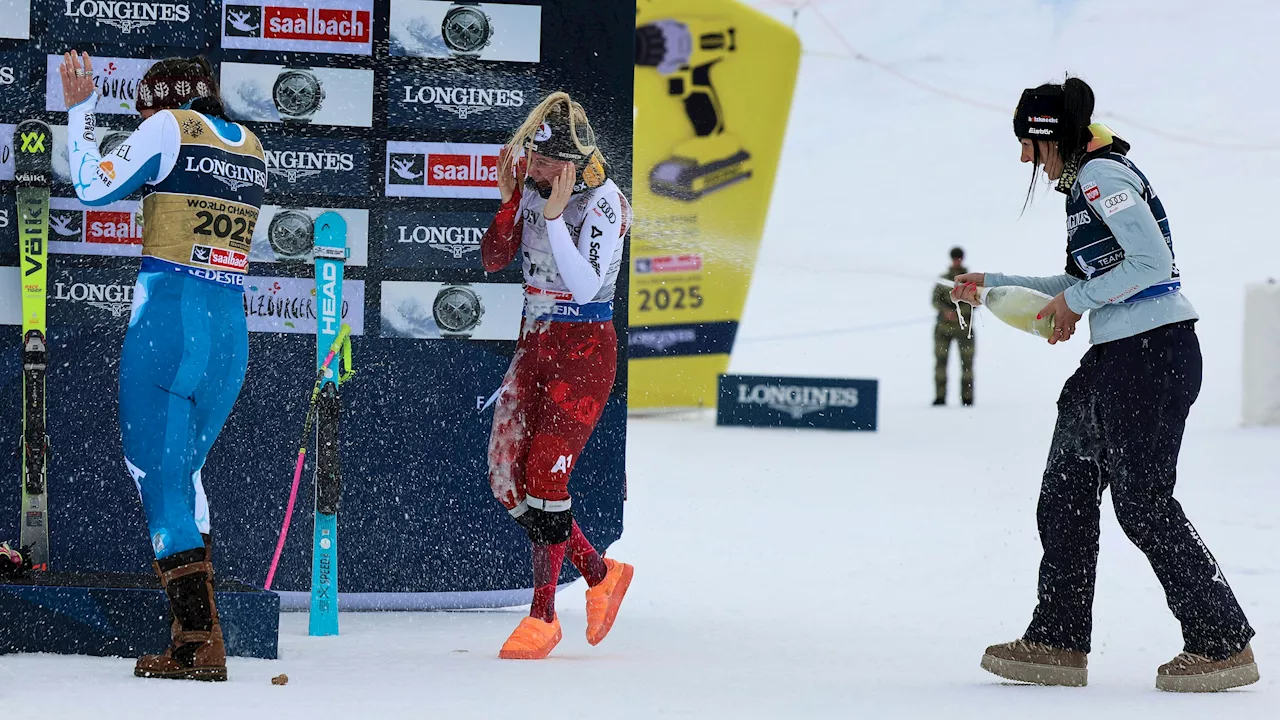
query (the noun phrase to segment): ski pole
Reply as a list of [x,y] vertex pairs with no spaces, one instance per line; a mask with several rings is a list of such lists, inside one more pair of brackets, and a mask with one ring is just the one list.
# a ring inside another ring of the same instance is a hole
[[270,591],[287,535],[297,496],[308,443],[308,438],[315,415],[316,402],[330,364],[341,353],[350,370],[350,325],[343,323],[328,352],[324,361],[318,369],[306,413],[299,452],[297,457],[290,494],[278,541],[271,561],[264,586],[265,590]]

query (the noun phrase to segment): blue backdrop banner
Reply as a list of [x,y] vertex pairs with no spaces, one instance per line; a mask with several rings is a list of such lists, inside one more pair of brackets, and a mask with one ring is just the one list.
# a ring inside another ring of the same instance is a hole
[[[74,49],[90,52],[101,91],[98,143],[117,143],[141,121],[132,107],[140,74],[157,58],[206,54],[220,77],[227,107],[260,136],[268,159],[269,189],[246,285],[251,334],[249,370],[242,394],[202,473],[210,501],[219,571],[261,586],[280,529],[314,368],[311,220],[326,208],[349,219],[353,256],[346,268],[344,316],[354,327],[355,378],[343,384],[340,590],[396,607],[431,606],[434,592],[451,606],[489,605],[529,587],[528,541],[487,488],[487,448],[492,409],[479,409],[499,385],[514,352],[520,308],[507,297],[519,281],[518,265],[487,275],[479,263],[478,239],[499,205],[488,158],[545,93],[563,88],[586,106],[615,180],[630,195],[635,0],[575,0],[456,3],[427,0],[18,0],[0,31],[0,324],[0,406],[0,447],[17,448],[20,426],[19,290],[11,142],[14,124],[31,117],[47,121],[65,139],[66,115],[56,68],[62,53]],[[118,364],[141,249],[136,196],[106,208],[82,208],[65,182],[54,180],[50,237],[48,418],[51,568],[147,573],[151,552],[138,494],[123,462],[117,416]],[[574,473],[575,515],[591,540],[603,549],[621,535],[624,488],[627,377],[624,347],[612,398]],[[416,314],[444,285],[470,283],[491,295],[483,332],[466,339],[438,337]],[[312,477],[309,467],[274,587],[284,592],[309,589]],[[0,453],[0,539],[17,539],[20,464],[15,453]],[[482,169],[463,189],[443,186],[437,177],[455,166]],[[389,143],[414,155],[389,180]],[[619,337],[625,338],[625,273],[617,311]],[[462,6],[479,25],[450,27]]]

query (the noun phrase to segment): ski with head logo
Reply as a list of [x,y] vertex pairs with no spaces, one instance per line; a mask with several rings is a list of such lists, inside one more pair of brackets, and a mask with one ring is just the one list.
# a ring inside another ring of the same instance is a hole
[[46,298],[48,221],[51,167],[52,137],[48,126],[41,121],[27,120],[16,127],[13,141],[17,212],[18,216],[23,345],[22,349],[23,425],[21,439],[22,483],[20,544],[27,548],[34,570],[49,570],[49,555],[47,472],[49,445],[46,431],[45,380],[48,359],[46,341]]
[[336,363],[327,367],[326,359],[342,327],[342,296],[344,263],[348,255],[345,220],[335,212],[325,212],[316,219],[314,237],[317,333],[317,371],[321,376],[316,412],[315,516],[309,635],[338,635],[338,538],[337,517],[341,487],[338,429],[340,413],[339,388],[340,371]]

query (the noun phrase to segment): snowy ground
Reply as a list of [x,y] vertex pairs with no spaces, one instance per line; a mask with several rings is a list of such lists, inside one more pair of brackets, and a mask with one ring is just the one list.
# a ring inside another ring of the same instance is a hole
[[[1280,429],[1239,429],[1242,286],[1280,272],[1280,253],[1270,216],[1280,112],[1253,79],[1277,75],[1280,58],[1269,35],[1280,19],[1274,3],[1134,0],[914,0],[910,3],[815,0],[796,21],[807,49],[771,221],[733,364],[734,371],[880,378],[881,431],[872,435],[717,428],[707,416],[632,420],[626,534],[610,553],[637,564],[636,580],[612,636],[598,649],[585,644],[581,582],[558,597],[566,637],[551,661],[502,663],[495,653],[521,613],[346,614],[339,638],[307,638],[305,615],[284,615],[280,661],[233,660],[229,685],[210,686],[134,680],[130,660],[36,656],[0,657],[0,716],[127,718],[191,707],[196,717],[597,717],[1136,718],[1271,717],[1280,669],[1280,521],[1276,461]],[[1100,109],[1200,143],[1174,140],[1115,117],[1106,120],[1134,144],[1133,158],[1150,174],[1169,211],[1188,294],[1202,312],[1207,376],[1185,440],[1178,495],[1224,568],[1260,636],[1255,646],[1264,680],[1253,688],[1212,697],[1172,696],[1153,690],[1155,669],[1181,649],[1178,630],[1146,561],[1123,537],[1106,503],[1090,687],[1059,689],[1002,686],[976,666],[985,645],[1018,637],[1031,612],[1039,551],[1033,510],[1059,389],[1085,348],[1086,336],[1052,349],[986,318],[979,322],[978,407],[931,409],[930,275],[942,271],[951,244],[966,245],[973,268],[1049,274],[1061,267],[1061,200],[1046,194],[1018,220],[1028,169],[1018,164],[1008,116],[1021,88],[1059,76],[1065,68],[1083,74],[1098,90]],[[965,102],[934,94],[848,56],[852,47],[911,77],[972,100]],[[789,1],[761,0],[755,4],[790,21]],[[1204,142],[1271,146],[1251,151],[1204,146]],[[279,672],[292,677],[286,688],[268,683]]]
[[[1262,685],[1216,698],[1173,696],[1153,690],[1155,668],[1181,649],[1178,632],[1151,571],[1108,516],[1104,529],[1091,686],[1083,689],[1003,687],[976,666],[983,646],[1018,636],[1032,609],[1037,551],[1033,507],[1051,419],[1045,411],[1018,417],[1010,407],[984,406],[974,410],[886,409],[878,435],[716,430],[706,418],[633,422],[632,487],[626,536],[611,552],[638,565],[636,580],[613,634],[597,649],[585,643],[581,581],[558,596],[566,638],[548,662],[516,663],[496,660],[496,651],[520,613],[344,614],[340,638],[308,638],[304,614],[285,614],[279,661],[233,659],[226,687],[134,680],[130,660],[49,656],[0,657],[0,706],[6,716],[137,718],[141,708],[205,702],[206,717],[406,717],[490,718],[501,717],[857,717],[878,718],[1095,717],[1266,717],[1280,666],[1280,613],[1273,599],[1280,590],[1274,474],[1259,460],[1280,438],[1276,432],[1196,430],[1184,454],[1182,499],[1220,559],[1258,630]],[[289,673],[288,687],[271,686],[270,677]]]

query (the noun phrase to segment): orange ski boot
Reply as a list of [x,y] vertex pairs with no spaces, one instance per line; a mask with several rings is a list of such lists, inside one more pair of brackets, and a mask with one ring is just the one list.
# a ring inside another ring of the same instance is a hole
[[609,634],[634,574],[634,569],[632,565],[605,558],[604,562],[608,569],[604,580],[586,591],[587,639],[592,646],[599,644]]
[[557,616],[549,623],[534,617],[526,616],[505,642],[499,654],[500,659],[536,660],[546,658],[562,638],[561,627]]

